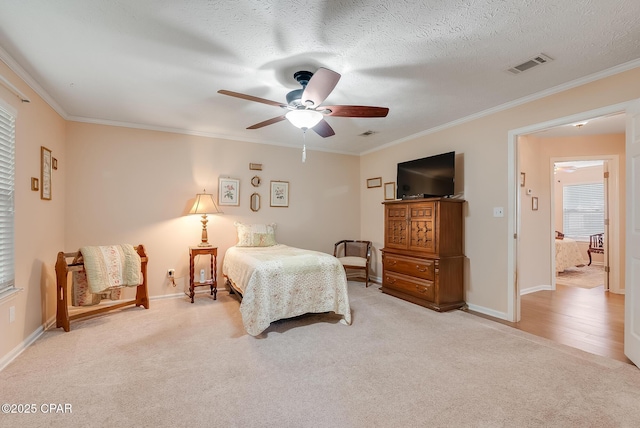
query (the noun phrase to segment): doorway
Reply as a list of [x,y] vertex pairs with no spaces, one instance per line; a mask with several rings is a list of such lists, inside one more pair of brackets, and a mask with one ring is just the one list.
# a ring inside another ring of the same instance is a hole
[[[551,232],[555,238],[551,249],[555,267],[552,271],[554,281],[552,285],[555,290],[555,284],[589,289],[601,286],[603,291],[609,291],[608,224],[609,202],[607,197],[610,171],[609,158],[594,159],[590,157],[575,156],[570,159],[551,158],[553,175],[551,186],[552,225]],[[616,286],[616,292],[621,288]]]
[[[602,286],[594,292],[575,288],[556,281],[555,231],[562,232],[565,220],[562,210],[557,215],[555,205],[562,205],[562,188],[559,193],[554,190],[560,168],[565,168],[563,182],[581,167],[587,168],[589,163],[599,162],[602,169],[611,168],[608,199],[610,204],[615,204],[609,215],[615,225],[615,230],[610,231],[608,240],[611,250],[597,261],[604,269],[607,260],[612,260],[612,287],[618,293],[625,291],[620,272],[621,260],[624,256],[624,246],[620,244],[620,231],[625,229],[620,221],[620,192],[619,157],[624,159],[625,141],[625,114],[606,114],[601,120],[617,123],[618,129],[612,133],[586,132],[588,125],[583,122],[578,128],[571,120],[551,127],[544,127],[514,136],[517,140],[515,149],[517,165],[513,175],[519,177],[519,185],[516,189],[517,216],[514,249],[517,284],[514,288],[514,320],[521,325],[531,325],[531,321],[524,318],[547,311],[540,319],[546,323],[544,328],[534,327],[532,331],[522,329],[590,352],[587,346],[580,346],[580,336],[585,336],[585,342],[593,342],[595,336],[604,334],[603,342],[616,342],[618,355],[622,355],[624,319],[624,295],[609,299]],[[600,322],[594,314],[591,322],[587,320],[584,324],[600,324],[598,332],[580,331],[580,327],[568,326],[565,322],[575,322],[577,318],[585,316],[570,312],[581,309],[571,303],[578,300],[585,305],[587,300],[595,307],[607,308]],[[588,264],[587,249],[589,245],[581,235],[580,254],[583,261],[575,261],[576,266]],[[615,318],[616,325],[612,327],[603,324]],[[601,118],[595,117],[588,122],[596,123]],[[582,213],[583,219],[592,213]],[[538,307],[531,312],[532,304]],[[541,334],[540,330],[546,330],[547,334]],[[612,302],[614,309],[608,307]],[[569,173],[570,167],[575,168]]]

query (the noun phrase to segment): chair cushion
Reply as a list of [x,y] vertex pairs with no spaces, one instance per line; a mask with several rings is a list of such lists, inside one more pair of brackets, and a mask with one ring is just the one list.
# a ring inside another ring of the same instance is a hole
[[337,259],[344,265],[352,266],[365,267],[367,262],[366,258],[349,256],[350,257],[342,257]]

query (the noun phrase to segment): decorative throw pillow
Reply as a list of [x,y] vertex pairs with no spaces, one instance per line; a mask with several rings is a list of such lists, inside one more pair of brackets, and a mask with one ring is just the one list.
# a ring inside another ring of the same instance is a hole
[[276,245],[275,235],[276,223],[268,224],[245,224],[237,222],[235,224],[237,230],[238,240],[237,247],[266,247]]

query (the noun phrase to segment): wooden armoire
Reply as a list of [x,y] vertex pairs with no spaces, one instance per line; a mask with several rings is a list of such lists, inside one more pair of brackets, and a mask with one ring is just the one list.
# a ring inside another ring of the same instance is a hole
[[386,293],[437,311],[447,311],[465,306],[463,291],[464,256],[463,251],[463,200],[446,198],[427,198],[414,200],[390,201],[384,203],[385,213],[384,247],[382,251],[383,272],[381,290]]

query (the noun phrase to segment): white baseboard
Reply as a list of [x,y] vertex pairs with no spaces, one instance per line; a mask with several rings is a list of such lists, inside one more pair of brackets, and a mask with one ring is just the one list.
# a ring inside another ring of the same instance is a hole
[[541,285],[533,287],[532,287],[520,290],[520,294],[521,296],[539,291],[548,290],[553,290],[552,286],[550,285]]
[[496,318],[504,320],[508,320],[507,314],[502,312],[496,311],[495,310],[480,306],[469,303],[467,303],[467,306],[469,310],[476,312]]
[[40,326],[23,341],[7,354],[0,359],[0,372],[6,367],[14,360],[32,344],[43,334],[45,330],[43,326]]

